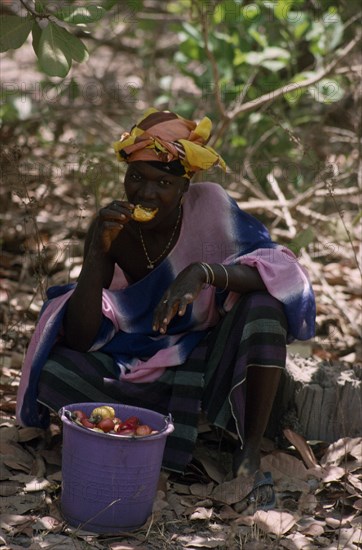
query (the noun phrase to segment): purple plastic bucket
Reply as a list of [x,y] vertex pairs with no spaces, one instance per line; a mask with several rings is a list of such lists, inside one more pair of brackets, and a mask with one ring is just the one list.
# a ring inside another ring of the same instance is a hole
[[166,438],[175,429],[171,418],[147,409],[125,405],[111,404],[119,418],[123,420],[133,415],[138,416],[142,424],[147,424],[159,433],[143,437],[121,437],[115,434],[105,434],[81,427],[68,419],[65,415],[65,411],[83,410],[88,416],[95,407],[105,403],[78,403],[65,406],[59,412],[63,425],[62,478],[61,508],[66,521],[71,525],[87,531],[102,533],[113,533],[137,529],[143,525],[151,513],[154,500],[156,495]]

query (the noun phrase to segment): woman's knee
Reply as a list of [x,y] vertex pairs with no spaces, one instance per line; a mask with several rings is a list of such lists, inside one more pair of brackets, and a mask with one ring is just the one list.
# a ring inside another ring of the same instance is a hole
[[243,305],[245,309],[250,311],[253,318],[258,317],[268,319],[275,319],[285,328],[287,327],[287,323],[283,304],[278,300],[266,291],[255,291],[244,295],[244,301]]

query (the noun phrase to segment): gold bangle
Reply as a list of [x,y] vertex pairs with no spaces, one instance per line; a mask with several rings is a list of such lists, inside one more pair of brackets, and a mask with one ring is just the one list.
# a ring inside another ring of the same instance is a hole
[[198,264],[203,270],[206,276],[206,280],[205,283],[206,285],[210,285],[210,280],[209,273],[208,269],[207,269],[205,264],[201,262],[198,262]]
[[209,271],[211,275],[210,285],[214,285],[215,277],[215,276],[214,272],[209,264],[205,263],[202,264],[209,270]]
[[225,273],[226,277],[226,282],[224,288],[219,292],[223,292],[227,290],[229,283],[229,278],[227,270],[223,264],[219,264],[223,269]]

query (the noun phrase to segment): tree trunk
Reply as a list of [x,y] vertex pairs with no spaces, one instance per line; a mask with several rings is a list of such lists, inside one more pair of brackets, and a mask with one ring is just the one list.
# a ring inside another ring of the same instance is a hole
[[267,437],[274,437],[282,434],[282,429],[288,427],[301,434],[308,440],[319,440],[329,442],[333,442],[342,437],[351,437],[360,436],[362,432],[362,365],[356,364],[324,362],[312,357],[304,358],[297,355],[289,355],[287,361],[287,368],[285,374],[282,378],[273,409],[267,433]]

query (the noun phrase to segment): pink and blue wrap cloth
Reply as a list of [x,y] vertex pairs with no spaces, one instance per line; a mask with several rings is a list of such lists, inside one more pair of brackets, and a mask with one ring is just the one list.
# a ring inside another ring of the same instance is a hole
[[[289,342],[294,339],[305,340],[313,337],[315,329],[315,303],[313,291],[306,272],[290,250],[273,242],[265,226],[252,216],[240,210],[236,202],[217,184],[204,182],[192,185],[184,197],[182,225],[177,243],[165,259],[142,280],[129,284],[121,268],[116,266],[112,283],[109,289],[103,289],[103,321],[97,337],[89,351],[101,351],[111,355],[119,368],[119,377],[134,382],[151,382],[157,379],[167,367],[183,364],[191,352],[212,327],[231,309],[240,296],[234,292],[222,292],[211,286],[204,288],[195,302],[189,305],[184,317],[175,317],[170,324],[166,335],[161,335],[152,330],[153,311],[163,294],[179,272],[193,262],[220,263],[225,265],[242,264],[254,267],[258,270],[269,293],[283,304],[288,323]],[[44,306],[26,355],[17,397],[17,418],[20,424],[30,426],[47,426],[49,411],[37,403],[37,384],[44,364],[55,343],[61,341],[62,321],[67,302],[75,285],[49,288],[48,299]]]

